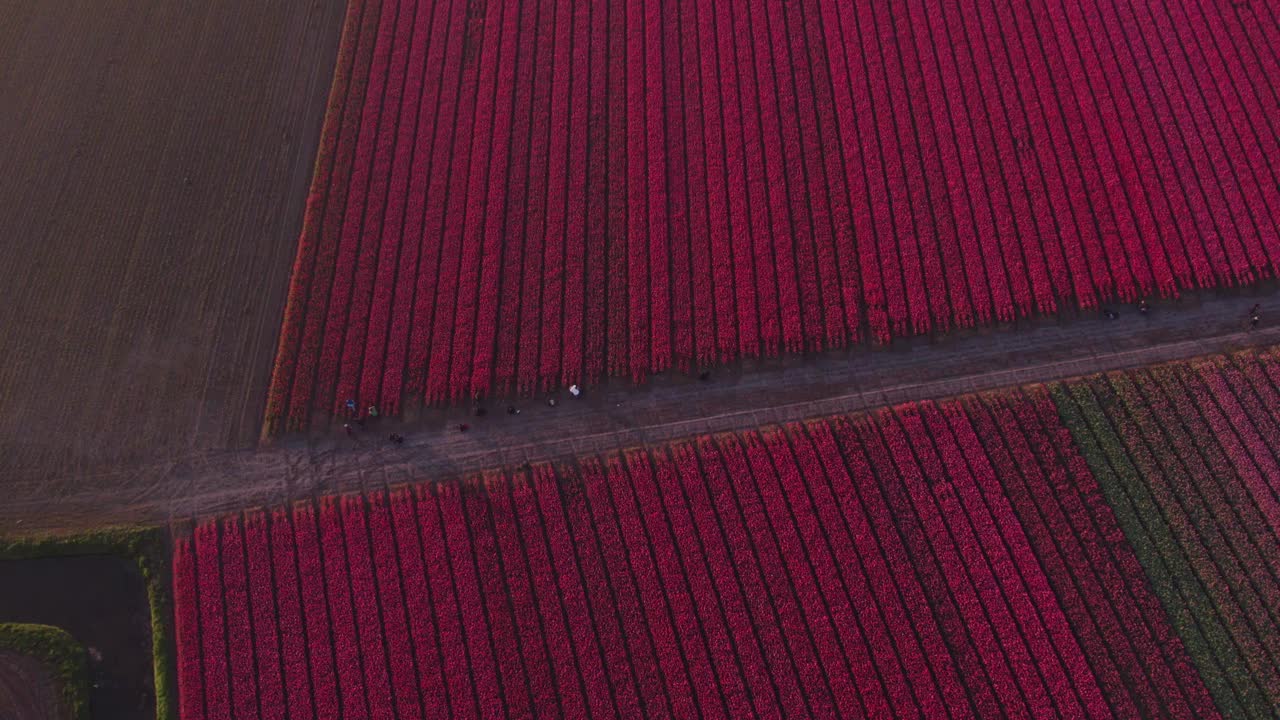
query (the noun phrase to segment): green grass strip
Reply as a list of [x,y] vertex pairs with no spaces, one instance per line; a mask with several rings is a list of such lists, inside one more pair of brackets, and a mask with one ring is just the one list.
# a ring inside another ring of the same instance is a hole
[[1203,587],[1155,505],[1141,477],[1105,413],[1086,384],[1076,383],[1069,386],[1059,383],[1049,387],[1061,417],[1078,444],[1128,540],[1133,547],[1155,591],[1224,717],[1231,718],[1271,718],[1272,710],[1260,688],[1252,680],[1248,668],[1217,615]]
[[150,613],[156,712],[156,720],[177,720],[177,697],[171,573],[168,536],[162,528],[108,528],[74,536],[27,538],[9,542],[0,540],[0,559],[31,559],[91,555],[114,555],[131,559],[137,564],[144,579]]
[[72,636],[62,629],[48,625],[13,623],[0,623],[0,649],[33,658],[45,666],[51,674],[59,690],[60,697],[68,717],[74,720],[89,720],[89,688],[87,654],[85,650]]

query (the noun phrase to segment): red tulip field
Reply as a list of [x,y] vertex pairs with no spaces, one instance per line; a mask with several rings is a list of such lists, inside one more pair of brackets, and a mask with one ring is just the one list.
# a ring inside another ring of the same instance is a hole
[[752,0],[655,3],[552,0],[351,0],[291,284],[266,412],[268,433],[305,426],[313,412],[332,414],[349,398],[395,413],[406,396],[433,404],[486,393],[535,390],[618,375],[639,379],[662,370],[1008,321],[1031,314],[1273,278],[1280,256],[1280,9],[1265,1],[909,0],[900,3]]
[[1280,365],[1248,356],[1016,391],[725,435],[440,483],[379,490],[204,521],[175,543],[174,566],[181,718],[602,717],[1264,717],[1277,706],[1278,549],[1276,391]]

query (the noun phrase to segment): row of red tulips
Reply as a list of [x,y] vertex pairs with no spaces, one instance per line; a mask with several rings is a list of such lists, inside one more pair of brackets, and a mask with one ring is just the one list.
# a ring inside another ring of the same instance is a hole
[[667,369],[1009,320],[1072,303],[1082,306],[1270,277],[1280,259],[1279,123],[1269,114],[1280,69],[1276,23],[1255,21],[1203,0],[1126,7],[1094,0],[1039,0],[1007,11],[992,0],[909,1],[900,7],[857,7],[825,0],[740,0],[746,13],[698,2],[669,7],[624,2],[363,0],[350,5],[287,306],[267,410],[270,431],[304,425],[312,412],[337,413],[349,398],[396,413],[405,396],[441,403],[477,393],[534,390],[618,374],[636,378]]
[[351,1],[347,6],[332,86],[328,100],[299,239],[268,396],[266,413],[269,431],[275,432],[284,429],[282,422],[297,415],[289,405],[297,372],[297,357],[306,327],[306,317],[311,308],[312,285],[315,281],[316,261],[327,216],[326,209],[331,186],[341,187],[342,179],[334,174],[339,138],[343,129],[344,112],[348,102],[348,91],[355,68],[355,54],[360,25],[366,2]]
[[231,707],[233,718],[258,716],[258,691],[256,673],[256,656],[248,592],[248,581],[244,550],[243,534],[237,523],[225,524],[220,540],[225,622],[230,673]]
[[1259,447],[1262,442],[1246,418],[1226,413],[1219,404],[1227,399],[1228,394],[1214,394],[1195,379],[1168,370],[1168,375],[1161,373],[1169,383],[1178,383],[1178,374],[1185,378],[1182,390],[1193,400],[1203,422],[1222,449],[1234,473],[1239,476],[1270,523],[1274,532],[1280,532],[1280,500],[1273,485],[1276,477],[1275,460],[1264,447]]
[[[316,391],[331,392],[335,358],[328,339],[336,326],[336,310],[347,308],[329,301],[350,269],[338,264],[342,251],[343,221],[352,174],[356,165],[355,149],[362,120],[363,99],[368,85],[373,35],[376,31],[382,8],[381,2],[351,3],[344,31],[337,73],[326,117],[326,126],[337,126],[336,138],[321,149],[333,149],[332,167],[316,169],[311,196],[317,200],[307,211],[317,218],[309,223],[315,230],[300,243],[299,262],[304,263],[304,248],[311,261],[309,268],[295,266],[295,272],[302,272],[307,288],[307,304],[292,316],[295,329],[281,334],[295,336],[296,366],[285,371],[282,380],[290,383],[288,416],[293,427],[300,426],[298,397],[309,397]],[[321,173],[325,168],[330,172],[327,180]],[[340,102],[332,96],[342,92]]]
[[[175,592],[183,717],[442,717],[515,715],[960,717],[996,715],[1079,717],[1130,716],[1213,717],[1217,712],[1083,457],[1045,391],[1025,395],[907,406],[861,418],[843,418],[715,437],[467,480],[342,497],[203,523],[175,548]],[[1274,640],[1241,635],[1239,628],[1273,620],[1261,606],[1277,577],[1219,583],[1239,604],[1228,617],[1255,673]],[[1201,502],[1190,521],[1173,520],[1177,534],[1224,510]],[[1152,518],[1168,518],[1172,500],[1159,488],[1157,502],[1142,511]],[[1174,486],[1183,509],[1205,489],[1189,482]],[[1260,561],[1240,549],[1251,528],[1228,538],[1241,564]],[[1131,443],[1157,431],[1145,420]],[[1196,569],[1206,571],[1210,556],[1193,555]],[[1138,459],[1147,470],[1165,461]]]
[[[317,717],[333,717],[341,712],[337,681],[339,675],[335,665],[334,642],[330,626],[339,620],[331,617],[325,589],[324,562],[320,552],[320,538],[314,507],[300,506],[292,514],[299,582],[306,627],[306,635],[314,709]],[[281,592],[290,593],[294,588],[280,587]]]
[[1066,438],[1053,436],[1056,421],[1042,396],[1029,401],[1009,403],[999,400],[969,406],[977,431],[986,440],[1001,471],[999,476],[1019,516],[1027,523],[1028,537],[1046,565],[1050,579],[1098,672],[1109,702],[1122,714],[1158,714],[1191,715],[1213,711],[1210,701],[1183,658],[1181,649],[1146,586],[1124,579],[1141,577],[1141,570],[1102,498],[1097,485]]
[[[181,541],[176,544],[173,554],[172,565],[174,592],[174,635],[179,639],[180,647],[177,659],[179,704],[178,711],[182,718],[198,718],[207,716],[204,694],[203,677],[205,666],[202,660],[203,647],[200,643],[200,611],[199,596],[203,589],[198,586],[195,563],[190,541]],[[216,586],[210,588],[210,592],[217,592]]]
[[[1261,505],[1251,496],[1247,487],[1234,478],[1220,443],[1206,441],[1213,436],[1205,434],[1206,440],[1199,443],[1183,440],[1178,444],[1188,447],[1198,446],[1201,451],[1189,459],[1193,476],[1211,480],[1204,492],[1207,500],[1216,496],[1215,509],[1230,511],[1224,515],[1231,521],[1222,523],[1223,531],[1236,535],[1245,534],[1236,545],[1241,547],[1256,546],[1261,561],[1256,566],[1270,569],[1270,577],[1280,580],[1280,539],[1263,513]],[[1276,396],[1276,390],[1258,364],[1246,355],[1219,363],[1216,368],[1228,381],[1228,385],[1248,411],[1249,418],[1269,441],[1272,452],[1276,452],[1276,420],[1269,409]],[[1144,385],[1139,378],[1140,387],[1153,389],[1146,396],[1151,398],[1152,412],[1158,417],[1177,417],[1176,405],[1170,402],[1166,393],[1156,392],[1150,383]],[[1201,430],[1195,417],[1188,417],[1179,425],[1172,425],[1175,432],[1185,429],[1191,432]],[[1184,406],[1181,413],[1190,416],[1190,408]]]
[[[204,714],[195,717],[207,717],[213,720],[225,720],[231,717],[230,674],[225,627],[224,599],[222,586],[218,539],[219,532],[216,523],[198,529],[195,539],[198,584],[200,660],[206,670],[203,685],[205,690]],[[252,658],[236,657],[241,661]]]
[[[263,720],[281,720],[285,717],[286,689],[284,682],[281,642],[254,642],[257,637],[284,639],[284,632],[280,626],[285,614],[277,611],[274,574],[272,568],[272,543],[271,529],[264,515],[255,513],[244,517],[242,542],[247,563],[248,598],[250,611],[248,618],[240,622],[240,630],[243,634],[242,642],[248,644],[255,656],[253,681],[257,691],[256,706],[245,702],[242,706],[246,711],[253,710],[250,714]],[[241,685],[240,695],[247,695],[251,686],[247,678]],[[291,625],[299,619],[294,614],[290,620]]]
[[[1044,628],[1045,635],[1040,644],[1050,646],[1050,650],[1038,649],[1036,654],[1049,657],[1053,647],[1077,648],[1078,652],[1059,655],[1060,667],[1051,665],[1054,675],[1052,693],[1057,697],[1071,678],[1089,675],[1082,642],[1072,638],[1066,607],[1059,612],[1033,604],[1028,614],[1026,604],[1035,598],[1050,596],[1053,591],[1027,536],[999,482],[993,459],[979,440],[975,425],[957,404],[942,407],[942,413],[926,407],[932,431],[938,439],[940,450],[961,477],[969,475],[971,479],[959,487],[972,516],[978,518],[986,534],[1000,539],[1012,557],[1003,561],[1006,568],[1000,575],[1020,579],[1026,591],[1015,596],[1022,603],[1021,614],[1025,617],[1034,617]],[[1099,676],[1097,684],[1074,684],[1075,700],[1096,715],[1105,703],[1101,689],[1104,680]]]
[[[269,517],[255,513],[246,518],[246,533],[251,562],[257,562],[262,570],[252,569],[251,574],[255,583],[263,583],[270,578],[275,600],[275,628],[279,635],[279,657],[281,678],[285,691],[283,708],[268,700],[262,703],[263,719],[283,717],[307,720],[313,716],[313,698],[309,671],[312,666],[306,643],[308,629],[304,617],[304,605],[301,594],[300,570],[295,549],[295,533],[286,513],[276,510]],[[264,602],[264,622],[254,624],[260,634],[271,631],[269,606]],[[272,672],[269,649],[261,665],[265,684],[275,681],[266,678]],[[269,526],[269,533],[264,537],[258,531],[247,529],[255,525]],[[314,696],[318,702],[321,694]]]

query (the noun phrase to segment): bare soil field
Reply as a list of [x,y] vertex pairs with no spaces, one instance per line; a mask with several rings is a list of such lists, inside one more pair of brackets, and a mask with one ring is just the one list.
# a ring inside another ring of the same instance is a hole
[[65,712],[58,699],[58,688],[46,667],[37,660],[23,655],[7,652],[0,652],[0,717],[9,720],[64,720]]
[[257,440],[275,344],[343,18],[343,2],[147,2],[143,0],[0,0],[0,229],[0,257],[5,275],[0,294],[0,493],[14,482],[123,467],[206,450],[251,447]]
[[143,578],[136,564],[125,558],[106,555],[0,561],[0,588],[13,591],[0,592],[0,621],[47,624],[64,629],[89,651],[90,717],[147,720],[155,717],[154,680],[151,647],[150,613]]

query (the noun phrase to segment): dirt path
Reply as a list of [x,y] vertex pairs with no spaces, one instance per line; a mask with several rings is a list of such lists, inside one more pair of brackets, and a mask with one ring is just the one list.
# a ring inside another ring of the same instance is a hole
[[[403,421],[383,420],[351,440],[337,426],[306,438],[294,437],[257,450],[195,453],[110,471],[14,482],[0,511],[0,534],[66,529],[112,522],[163,521],[327,492],[415,480],[450,477],[497,466],[560,459],[693,435],[771,424],[820,415],[853,412],[892,403],[1051,380],[1102,370],[1123,368],[1249,346],[1280,343],[1280,323],[1250,331],[1244,317],[1253,302],[1274,303],[1277,296],[1272,289],[1262,295],[1191,298],[1157,308],[1146,319],[1130,308],[1116,321],[1093,315],[1061,318],[940,338],[905,341],[886,348],[865,348],[753,363],[715,372],[709,382],[671,373],[638,387],[619,381],[588,390],[580,399],[559,392],[557,407],[550,407],[544,398],[510,400],[523,410],[517,417],[505,413],[506,401],[489,401],[485,417],[473,417],[469,408],[426,409]],[[409,439],[403,447],[390,446],[385,434],[399,430]],[[471,425],[469,433],[458,432],[462,421]]]

